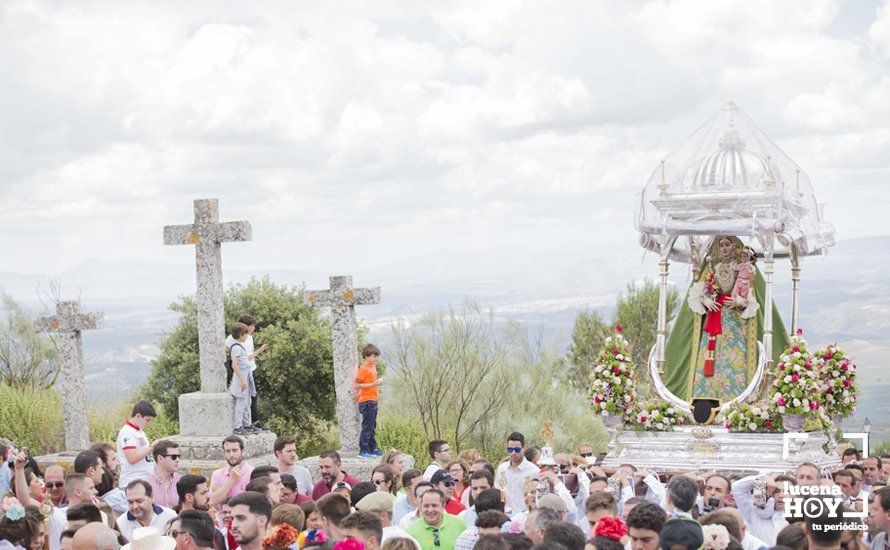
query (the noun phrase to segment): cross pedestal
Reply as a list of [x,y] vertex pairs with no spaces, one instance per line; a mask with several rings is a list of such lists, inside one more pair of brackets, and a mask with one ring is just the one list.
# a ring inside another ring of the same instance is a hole
[[59,355],[59,361],[61,372],[61,382],[60,391],[63,402],[63,419],[66,450],[77,451],[88,449],[90,444],[89,430],[85,402],[85,389],[82,350],[82,331],[99,328],[103,321],[102,313],[82,313],[80,301],[60,301],[57,305],[57,315],[37,318],[36,327],[38,331],[54,333]]
[[304,298],[305,303],[312,307],[331,307],[331,319],[335,389],[341,453],[345,456],[357,455],[359,448],[360,423],[358,409],[354,393],[354,381],[359,361],[355,305],[367,305],[380,303],[380,288],[354,288],[352,276],[331,276],[329,290],[308,291]]
[[246,221],[219,223],[218,199],[199,199],[194,201],[194,224],[165,226],[163,232],[165,245],[195,245],[197,290],[196,294],[201,391],[179,396],[180,429],[183,436],[225,436],[231,434],[233,429],[233,401],[226,387],[223,291],[221,257],[221,242],[250,241],[252,237],[251,225]]

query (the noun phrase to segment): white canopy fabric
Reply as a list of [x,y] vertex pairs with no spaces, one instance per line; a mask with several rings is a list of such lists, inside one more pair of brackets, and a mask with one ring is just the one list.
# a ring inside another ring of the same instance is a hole
[[834,227],[823,220],[808,176],[746,116],[734,103],[730,102],[686,140],[655,169],[639,197],[636,216],[636,228],[641,234],[641,245],[657,253],[666,240],[676,238],[670,253],[671,259],[690,263],[695,250],[706,250],[708,237],[715,235],[730,235],[753,238],[751,245],[761,250],[767,243],[775,243],[774,255],[806,256],[820,254],[834,244]]

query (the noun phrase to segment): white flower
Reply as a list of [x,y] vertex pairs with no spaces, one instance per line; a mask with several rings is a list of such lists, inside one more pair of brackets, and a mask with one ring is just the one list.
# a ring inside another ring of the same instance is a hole
[[802,356],[801,352],[797,351],[799,352],[794,352],[792,355],[792,357],[797,358],[803,357]]
[[781,396],[781,394],[780,392],[776,392],[774,395],[774,399],[778,400]]
[[786,407],[784,406],[779,406],[777,409],[780,414],[784,414],[786,410]]
[[633,381],[631,378],[627,378],[626,381],[626,385],[627,387],[631,387],[633,385]]
[[790,361],[790,356],[786,354],[783,354],[780,359],[782,363],[786,363]]
[[620,361],[622,361],[624,357],[623,355],[619,353],[619,354],[616,355],[616,359]]
[[625,396],[624,394],[624,401],[626,402],[630,402],[631,398],[631,396],[630,394],[626,394]]
[[801,406],[801,402],[800,399],[796,398],[794,398],[793,401],[793,406],[795,407],[799,407]]
[[844,389],[842,393],[843,396],[849,396],[850,394],[849,390],[848,389]]
[[607,343],[607,344],[611,342],[612,341],[612,337],[608,337],[605,339],[605,343]]
[[784,379],[784,382],[787,383],[791,383],[792,381],[792,376],[790,375],[786,375]]
[[808,407],[809,405],[809,399],[805,398],[804,398],[802,402],[802,404],[804,407]]
[[756,423],[752,422],[751,421],[748,425],[748,428],[753,431],[756,430],[757,426]]

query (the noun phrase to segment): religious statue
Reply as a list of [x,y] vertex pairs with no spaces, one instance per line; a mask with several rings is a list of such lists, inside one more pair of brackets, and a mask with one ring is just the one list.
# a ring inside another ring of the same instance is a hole
[[[736,236],[714,236],[703,257],[693,267],[694,279],[681,306],[666,345],[665,384],[676,396],[689,401],[695,398],[717,399],[724,403],[741,394],[752,380],[758,364],[758,343],[763,336],[764,282],[756,266],[756,254]],[[779,355],[789,339],[777,311],[773,305],[774,323],[773,357]]]

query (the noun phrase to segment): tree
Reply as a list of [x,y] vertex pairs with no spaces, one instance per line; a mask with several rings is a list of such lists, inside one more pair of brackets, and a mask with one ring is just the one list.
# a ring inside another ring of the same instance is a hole
[[590,373],[597,355],[602,345],[603,340],[612,333],[611,327],[602,318],[598,312],[594,311],[579,312],[576,317],[573,330],[571,343],[568,352],[568,374],[570,382],[573,386],[584,390],[588,387]]
[[57,361],[57,350],[51,338],[36,331],[33,318],[26,313],[12,297],[3,295],[3,309],[6,314],[0,326],[0,379],[3,383],[19,389],[30,388],[48,388],[54,385],[60,371]]
[[467,303],[459,313],[450,308],[448,313],[439,312],[433,313],[410,325],[403,321],[393,325],[394,352],[390,367],[397,378],[398,390],[405,398],[409,407],[419,418],[428,439],[446,438],[457,448],[503,405],[511,380],[503,367],[505,354],[503,347],[496,337],[493,314],[484,314],[476,305]]
[[[254,338],[257,348],[265,342],[269,349],[258,358],[258,368],[255,373],[260,399],[260,413],[275,432],[298,434],[298,447],[301,451],[313,445],[324,425],[334,418],[335,405],[329,320],[302,303],[303,288],[275,285],[266,278],[260,280],[253,279],[246,285],[235,285],[225,292],[224,303],[227,327],[243,314],[253,315],[258,320]],[[183,297],[169,307],[181,315],[178,324],[159,341],[159,356],[151,362],[152,371],[143,389],[146,398],[161,405],[172,416],[178,420],[178,396],[182,393],[194,392],[200,388],[196,305],[193,297]]]
[[[616,306],[615,317],[615,323],[623,327],[622,335],[630,342],[631,350],[634,360],[641,372],[648,372],[648,358],[657,336],[659,289],[658,285],[646,278],[640,286],[632,282],[628,283],[625,293],[619,294]],[[667,318],[669,323],[676,313],[679,300],[678,291],[674,288],[669,288],[667,294]]]
[[570,385],[565,372],[565,363],[555,349],[544,348],[542,329],[536,332],[523,329],[518,323],[498,322],[492,311],[482,312],[476,304],[466,303],[461,310],[432,313],[418,321],[399,320],[393,327],[389,362],[393,384],[392,391],[385,391],[382,424],[387,428],[401,424],[401,418],[419,418],[425,441],[440,438],[446,439],[457,449],[474,447],[492,460],[502,459],[505,437],[517,429],[529,436],[529,441],[536,441],[545,420],[553,420],[556,436],[553,443],[561,448],[572,448],[582,441],[604,442],[608,439],[595,422],[584,391]]

